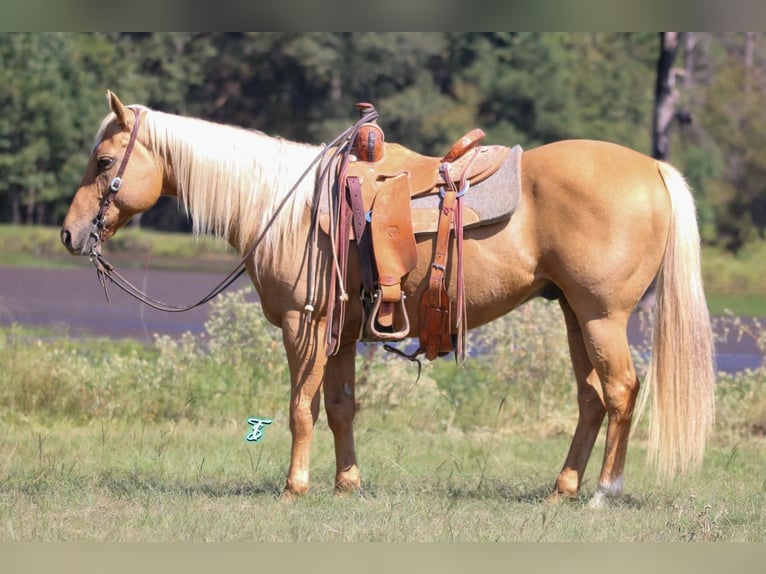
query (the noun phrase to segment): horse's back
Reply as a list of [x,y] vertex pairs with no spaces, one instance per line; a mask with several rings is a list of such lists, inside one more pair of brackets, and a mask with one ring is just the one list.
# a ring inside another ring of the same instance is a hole
[[593,182],[629,183],[637,178],[645,183],[647,177],[654,178],[656,182],[661,182],[656,166],[656,160],[644,154],[627,147],[611,142],[596,140],[577,140],[573,139],[555,142],[525,151],[523,168],[527,171],[532,170],[536,172],[543,171],[550,177],[564,178],[572,183],[592,187]]

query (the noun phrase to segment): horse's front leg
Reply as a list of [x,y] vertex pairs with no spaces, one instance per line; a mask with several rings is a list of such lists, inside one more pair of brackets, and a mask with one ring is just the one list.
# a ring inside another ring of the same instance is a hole
[[281,498],[286,498],[307,493],[309,486],[310,453],[313,429],[319,414],[320,389],[324,376],[326,361],[323,344],[325,329],[325,321],[320,319],[307,324],[301,312],[287,312],[283,318],[282,325],[283,340],[287,356],[291,379],[291,391],[289,411],[289,420],[292,437],[291,459],[286,484]]
[[329,425],[333,433],[336,457],[336,469],[335,488],[338,493],[359,491],[361,487],[360,471],[357,465],[353,431],[353,424],[357,406],[355,396],[355,364],[356,346],[354,341],[341,348],[338,353],[328,359],[325,371],[324,388],[325,407]]

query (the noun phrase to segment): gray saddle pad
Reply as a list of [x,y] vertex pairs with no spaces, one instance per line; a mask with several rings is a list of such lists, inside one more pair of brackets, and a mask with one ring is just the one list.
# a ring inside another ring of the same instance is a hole
[[[508,157],[502,166],[491,176],[470,188],[463,198],[463,207],[466,212],[473,212],[475,216],[464,214],[465,228],[491,224],[510,218],[519,206],[521,184],[520,180],[521,158],[523,151],[521,145],[516,145],[511,150]],[[430,218],[419,217],[415,212],[421,210],[427,210],[435,212],[432,225],[425,225],[416,226],[415,235],[435,232],[441,198],[437,193],[413,198],[411,202],[413,218],[416,222]]]

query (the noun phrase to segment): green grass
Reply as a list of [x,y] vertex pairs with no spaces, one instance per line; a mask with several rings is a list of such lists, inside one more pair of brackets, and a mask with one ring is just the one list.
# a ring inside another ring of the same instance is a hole
[[[212,427],[185,422],[142,424],[97,422],[83,427],[57,424],[38,429],[7,429],[2,436],[0,488],[0,541],[366,541],[389,542],[420,541],[762,541],[766,535],[765,457],[759,444],[720,445],[710,449],[704,469],[697,477],[659,486],[642,465],[643,447],[634,445],[626,471],[628,496],[595,512],[586,505],[595,480],[591,474],[580,499],[553,505],[544,501],[567,446],[566,437],[485,436],[457,432],[433,434],[389,424],[362,411],[357,430],[366,490],[364,495],[337,497],[332,492],[333,455],[329,431],[323,423],[317,425],[312,468],[313,488],[307,496],[289,503],[279,501],[290,437],[284,424],[272,425],[262,442],[248,445],[243,439],[246,428],[235,419]],[[477,464],[476,459],[486,455],[486,464]]]
[[[578,541],[762,541],[766,535],[766,455],[762,445],[766,431],[766,369],[718,377],[716,433],[700,473],[668,484],[656,482],[653,470],[645,466],[645,420],[632,438],[626,470],[626,496],[597,511],[588,508],[603,453],[603,435],[595,447],[580,499],[553,505],[545,500],[566,453],[577,414],[561,316],[554,303],[533,302],[470,337],[469,342],[480,345],[483,337],[493,338],[502,350],[470,361],[460,370],[448,359],[425,364],[419,382],[413,364],[380,352],[360,355],[356,438],[365,494],[335,497],[333,442],[323,415],[317,424],[312,452],[312,491],[290,504],[278,500],[289,460],[288,383],[278,331],[267,326],[257,304],[245,303],[239,291],[214,301],[205,334],[173,340],[162,336],[151,346],[132,341],[70,340],[64,336],[46,336],[15,326],[0,331],[0,541]],[[259,443],[246,443],[248,416],[270,417],[274,420]],[[760,345],[766,348],[766,328],[748,323]]]
[[735,315],[757,317],[766,317],[766,295],[747,295],[723,294],[713,293],[707,295],[707,300],[710,311],[714,315],[720,315],[727,311],[734,313]]

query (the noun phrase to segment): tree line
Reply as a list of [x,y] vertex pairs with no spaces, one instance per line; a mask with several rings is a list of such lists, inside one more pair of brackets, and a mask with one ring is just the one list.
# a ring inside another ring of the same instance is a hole
[[[656,156],[657,128],[654,124],[660,73],[664,74],[663,93],[672,113],[666,114],[664,155],[685,173],[695,189],[704,240],[735,250],[765,235],[766,227],[766,116],[761,108],[766,90],[766,52],[759,33],[684,33],[671,37],[653,33],[281,33],[107,33],[2,33],[0,41],[0,223],[59,225],[81,176],[98,126],[107,111],[105,89],[114,90],[123,101],[259,130],[298,141],[318,143],[331,139],[357,117],[355,102],[368,101],[376,105],[388,141],[397,141],[424,153],[439,155],[469,128],[482,127],[489,143],[520,144],[526,148],[565,138],[604,138]],[[164,229],[186,229],[188,224],[173,203],[163,202],[142,217],[141,224]],[[668,54],[668,38],[676,43]]]

